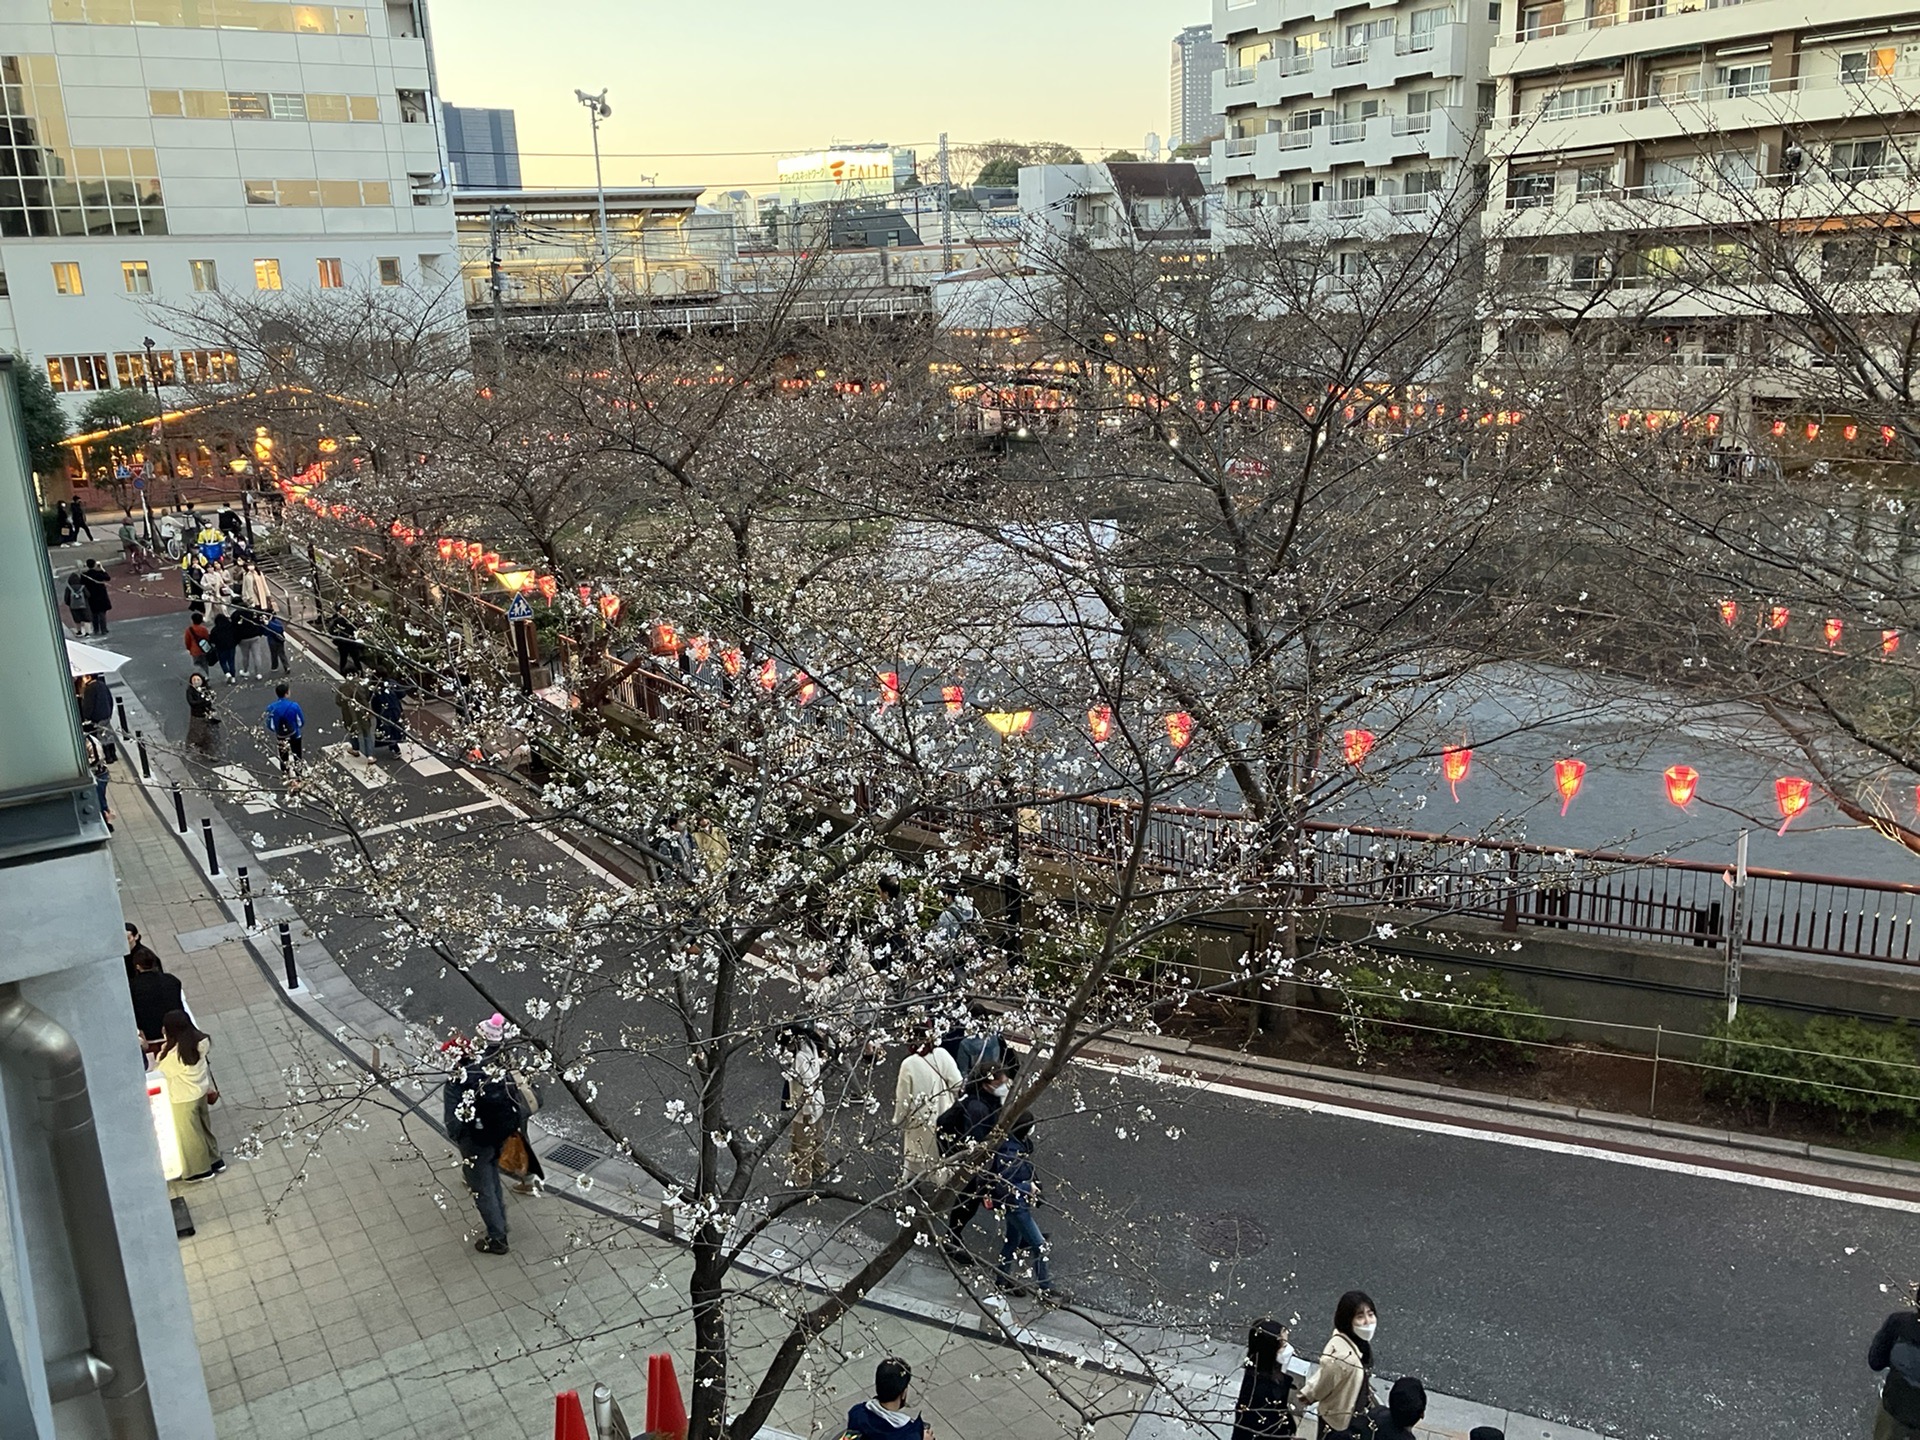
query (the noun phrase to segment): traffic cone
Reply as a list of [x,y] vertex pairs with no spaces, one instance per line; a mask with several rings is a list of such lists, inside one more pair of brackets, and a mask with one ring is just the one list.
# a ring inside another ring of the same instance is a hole
[[554,1440],[591,1440],[581,1401],[576,1390],[557,1393],[554,1432]]
[[649,1434],[669,1436],[674,1440],[685,1440],[688,1429],[688,1418],[672,1358],[668,1352],[648,1356],[647,1427]]

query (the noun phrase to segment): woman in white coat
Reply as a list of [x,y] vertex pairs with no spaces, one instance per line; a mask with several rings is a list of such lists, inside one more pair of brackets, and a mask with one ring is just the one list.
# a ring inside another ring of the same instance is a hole
[[1296,1404],[1318,1406],[1320,1440],[1348,1435],[1356,1418],[1364,1421],[1373,1406],[1370,1388],[1373,1359],[1371,1341],[1377,1326],[1377,1314],[1371,1298],[1358,1290],[1345,1293],[1336,1304],[1334,1330],[1315,1369],[1295,1393]]
[[903,1149],[903,1182],[910,1184],[937,1168],[940,1162],[936,1123],[939,1116],[959,1099],[963,1080],[952,1056],[937,1044],[931,1029],[922,1032],[917,1048],[903,1060],[897,1080],[893,1123],[901,1129]]

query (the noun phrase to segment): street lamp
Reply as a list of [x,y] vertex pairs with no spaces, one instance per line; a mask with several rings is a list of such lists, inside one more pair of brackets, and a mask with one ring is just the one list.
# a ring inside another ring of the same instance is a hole
[[[164,404],[161,398],[155,342],[151,336],[143,338],[143,347],[146,359],[144,378],[156,407],[155,426],[155,443],[169,479],[174,501],[178,501],[178,489],[173,476],[173,468],[167,455],[164,427]],[[156,539],[146,497],[146,487],[143,482],[141,493],[144,520],[149,547],[154,547]]]
[[598,224],[598,239],[603,286],[607,284],[607,275],[610,265],[610,251],[606,200],[598,135],[600,122],[610,118],[612,113],[605,88],[596,96],[576,88],[575,97],[590,113],[595,168]]

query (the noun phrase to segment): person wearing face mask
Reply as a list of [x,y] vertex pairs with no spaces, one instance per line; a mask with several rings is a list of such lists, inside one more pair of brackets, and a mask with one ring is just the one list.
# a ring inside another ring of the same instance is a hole
[[[960,1100],[940,1115],[936,1125],[943,1154],[952,1157],[983,1143],[994,1130],[1011,1085],[1003,1069],[993,1065],[971,1079]],[[970,1266],[976,1261],[964,1244],[964,1231],[981,1207],[986,1191],[986,1167],[971,1156],[959,1162],[971,1167],[971,1173],[948,1216],[948,1237],[942,1249],[955,1265]]]
[[1373,1367],[1372,1339],[1377,1329],[1377,1311],[1369,1296],[1357,1290],[1342,1294],[1336,1306],[1333,1331],[1317,1365],[1297,1393],[1297,1404],[1318,1406],[1318,1440],[1340,1437],[1344,1440],[1371,1440],[1371,1375]]
[[1288,1404],[1296,1380],[1285,1368],[1294,1351],[1288,1340],[1287,1326],[1270,1319],[1262,1319],[1250,1327],[1247,1354],[1230,1440],[1289,1440],[1297,1434],[1297,1426]]

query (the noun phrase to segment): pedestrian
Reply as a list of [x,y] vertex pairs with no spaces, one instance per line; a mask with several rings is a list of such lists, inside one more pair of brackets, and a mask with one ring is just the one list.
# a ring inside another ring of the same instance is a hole
[[74,543],[74,536],[70,513],[67,502],[57,502],[54,508],[55,528],[55,536],[57,544],[63,547]]
[[486,1232],[473,1248],[486,1255],[508,1254],[508,1222],[499,1166],[501,1147],[520,1131],[525,1121],[503,1069],[483,1067],[464,1040],[454,1040],[443,1046],[455,1056],[455,1069],[443,1089],[443,1119],[447,1135],[460,1151],[464,1178]]
[[[1004,1072],[994,1065],[968,1081],[958,1102],[939,1117],[937,1125],[943,1157],[955,1157],[985,1141],[993,1130],[1010,1089]],[[947,1236],[942,1248],[948,1259],[956,1265],[969,1266],[977,1262],[963,1243],[966,1228],[981,1207],[986,1193],[987,1166],[977,1157],[970,1161],[971,1170],[947,1216]]]
[[187,742],[197,751],[209,758],[217,756],[218,748],[216,727],[221,723],[216,704],[214,692],[203,670],[198,670],[188,678],[186,696],[188,711]]
[[129,982],[130,997],[138,1031],[149,1047],[157,1047],[163,1039],[164,1017],[173,1012],[187,1010],[182,984],[176,977],[163,970],[158,956],[145,946],[139,946],[133,955],[134,972]]
[[940,1166],[937,1119],[960,1098],[963,1078],[950,1054],[935,1043],[931,1026],[924,1026],[915,1049],[903,1059],[896,1084],[893,1123],[901,1129],[903,1156],[902,1180],[909,1185]]
[[216,562],[208,562],[198,549],[190,553],[200,557],[201,562],[198,568],[200,579],[200,593],[209,616],[216,618],[226,613],[229,601],[233,596],[229,577],[224,566]]
[[218,528],[223,537],[238,538],[243,532],[244,526],[241,518],[233,509],[230,502],[224,502],[217,515]]
[[114,831],[113,815],[107,799],[109,783],[111,778],[109,740],[105,739],[91,723],[83,728],[83,739],[86,759],[94,782],[100,813],[110,834]]
[[1371,1341],[1377,1327],[1377,1314],[1371,1298],[1356,1289],[1341,1296],[1336,1306],[1333,1331],[1317,1365],[1298,1391],[1299,1404],[1318,1404],[1318,1437],[1347,1436],[1357,1416],[1364,1427],[1368,1421],[1371,1404],[1370,1384],[1373,1360]]
[[1032,1271],[1038,1295],[1056,1300],[1060,1299],[1050,1277],[1047,1242],[1032,1212],[1038,1201],[1038,1183],[1032,1160],[1034,1119],[1031,1114],[1021,1114],[998,1146],[988,1174],[988,1184],[984,1204],[1002,1215],[1003,1239],[997,1270],[998,1288],[1020,1296],[1029,1292],[1012,1268],[1020,1251],[1032,1251]]
[[89,543],[93,543],[95,538],[88,522],[88,518],[80,498],[76,496],[69,501],[69,523],[76,543],[83,530]]
[[527,1196],[539,1195],[544,1179],[544,1171],[527,1130],[527,1122],[539,1109],[538,1097],[524,1076],[512,1067],[506,1054],[507,1020],[497,1011],[476,1026],[476,1037],[484,1046],[481,1057],[483,1067],[504,1069],[521,1113],[520,1129],[502,1145],[498,1166],[503,1177],[513,1179],[515,1192]]
[[921,1417],[908,1417],[912,1371],[905,1359],[887,1358],[876,1367],[874,1398],[855,1404],[849,1411],[847,1426],[839,1440],[934,1440],[934,1432]]
[[79,677],[77,699],[80,716],[84,724],[96,726],[110,726],[114,716],[114,701],[111,688],[102,675],[89,674]]
[[190,608],[189,622],[182,635],[182,645],[199,674],[204,678],[209,677],[215,658],[215,648],[201,608],[197,606]]
[[267,679],[268,653],[262,614],[249,604],[235,607],[234,620],[238,649],[237,663],[241,679]]
[[976,1001],[969,1004],[967,1021],[955,1020],[942,1038],[942,1044],[953,1058],[963,1077],[970,1077],[984,1065],[998,1065],[1004,1062],[1004,1039],[993,1023],[991,1013],[984,1004]]
[[1250,1326],[1247,1351],[1230,1440],[1287,1440],[1297,1434],[1297,1424],[1288,1403],[1295,1381],[1286,1367],[1293,1354],[1285,1324],[1264,1318]]
[[269,609],[265,614],[263,623],[269,659],[269,674],[276,672],[290,676],[290,668],[287,657],[284,619]]
[[177,1007],[163,1018],[163,1041],[154,1061],[154,1068],[164,1079],[182,1156],[183,1179],[190,1182],[206,1180],[226,1169],[210,1124],[209,1108],[221,1098],[209,1066],[210,1038],[198,1030],[189,1015]]
[[902,884],[898,876],[884,873],[876,882],[879,893],[877,911],[867,944],[871,965],[897,988],[899,976],[903,975],[911,966],[912,922],[911,909],[904,896]]
[[824,1084],[824,1041],[812,1026],[789,1026],[782,1029],[776,1043],[785,1053],[782,1069],[787,1085],[786,1107],[794,1111],[790,1133],[789,1184],[796,1189],[810,1188],[825,1172],[823,1129],[826,1103]]
[[378,723],[377,743],[389,749],[396,755],[401,754],[406,735],[403,719],[405,699],[412,688],[395,675],[389,673],[382,675],[375,686],[374,707]]
[[76,636],[86,633],[90,618],[88,595],[81,571],[70,572],[63,590],[62,600],[71,615]]
[[266,707],[265,718],[268,731],[276,738],[281,774],[296,783],[303,760],[302,735],[304,725],[304,714],[300,706],[290,698],[290,685],[283,681],[275,686],[276,699]]
[[234,617],[222,609],[214,610],[209,630],[217,663],[231,685],[235,682],[235,661],[239,640],[239,634]]
[[143,961],[150,960],[155,970],[160,968],[159,958],[143,941],[140,931],[133,922],[124,922],[127,947],[125,958],[127,976],[130,987],[136,970]]
[[1414,1376],[1402,1376],[1391,1386],[1387,1406],[1372,1409],[1371,1418],[1375,1440],[1417,1440],[1415,1428],[1425,1416],[1427,1408],[1427,1396],[1422,1382]]
[[364,662],[364,645],[357,637],[357,629],[340,604],[336,602],[323,627],[335,645],[340,669],[343,674],[351,674],[361,670]]
[[250,560],[243,559],[238,563],[239,581],[239,596],[244,602],[263,614],[271,611],[273,607],[272,596],[264,573]]
[[1875,1418],[1873,1440],[1920,1440],[1920,1290],[1916,1291],[1915,1306],[1889,1314],[1871,1340],[1866,1361],[1872,1371],[1885,1373]]
[[376,719],[372,707],[372,691],[358,673],[345,675],[335,690],[334,697],[342,725],[348,736],[352,751],[372,765],[376,762],[374,739]]
[[118,538],[122,547],[123,557],[130,568],[137,568],[144,564],[147,557],[134,525],[129,510],[118,529]]
[[79,573],[86,596],[88,616],[92,635],[101,636],[108,634],[107,616],[112,607],[109,590],[110,574],[95,557],[89,557],[86,568]]

